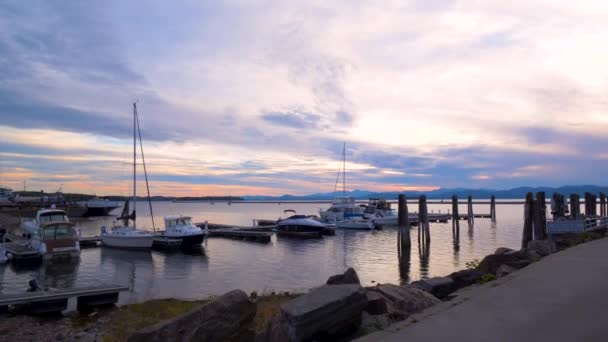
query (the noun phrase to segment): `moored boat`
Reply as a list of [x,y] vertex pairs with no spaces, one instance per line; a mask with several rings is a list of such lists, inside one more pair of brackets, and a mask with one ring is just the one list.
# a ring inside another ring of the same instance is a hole
[[193,224],[191,217],[178,215],[179,216],[167,216],[164,218],[165,224],[165,230],[157,232],[155,235],[155,239],[177,239],[181,241],[180,247],[188,249],[201,245],[208,233],[207,228],[203,229]]
[[[142,161],[144,168],[144,172],[146,179],[146,185],[148,189],[148,201],[153,224],[154,224],[153,217],[151,200],[149,191],[147,173],[145,167],[145,160],[143,157],[143,144],[141,138],[141,133],[139,130],[139,123],[136,102],[133,105],[133,195],[131,200],[133,203],[133,211],[129,214],[129,199],[126,200],[122,213],[119,219],[123,221],[123,226],[114,226],[109,229],[104,226],[101,229],[101,241],[104,246],[127,249],[134,249],[149,250],[152,246],[154,239],[154,234],[146,229],[137,229],[136,216],[137,188],[136,175],[137,155],[136,150],[138,132],[142,156]],[[134,222],[129,227],[129,221]]]
[[335,224],[337,228],[344,229],[354,229],[367,230],[371,230],[376,228],[376,226],[371,220],[363,219],[358,219],[352,218],[354,219],[348,219],[336,222]]
[[66,212],[62,210],[53,208],[38,210],[34,219],[23,221],[21,227],[24,232],[24,236],[28,241],[28,245],[39,253],[45,259],[49,259],[57,257],[77,257],[80,255],[79,232],[74,223],[70,222]]
[[282,219],[277,222],[276,227],[277,235],[298,237],[307,238],[321,238],[329,227],[325,224],[305,215],[294,215],[284,219]]

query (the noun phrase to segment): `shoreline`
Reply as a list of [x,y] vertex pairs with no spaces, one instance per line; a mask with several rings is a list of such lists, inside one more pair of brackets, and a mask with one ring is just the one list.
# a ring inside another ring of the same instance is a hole
[[[496,259],[502,255],[533,255],[529,263],[520,263],[522,268],[543,258],[538,253],[524,249],[517,251],[499,247],[496,252],[485,257],[481,262],[473,261],[471,268],[453,273],[445,277],[437,277],[420,280],[406,285],[379,284],[362,288],[354,271],[355,280],[348,280],[348,270],[345,274],[333,276],[328,280],[329,284],[332,278],[338,277],[337,283],[309,289],[306,293],[287,293],[276,292],[259,295],[255,292],[245,296],[255,306],[255,314],[252,320],[254,334],[258,336],[269,336],[269,330],[276,330],[276,320],[285,315],[284,306],[298,297],[304,297],[325,287],[356,283],[366,297],[364,307],[361,312],[363,319],[355,331],[351,331],[346,340],[366,337],[379,332],[390,331],[412,323],[463,302],[475,296],[480,282],[501,284],[507,280],[498,279],[497,283],[492,283],[497,278],[508,278],[508,274],[518,271],[513,267],[505,274],[495,275],[503,265],[490,265],[485,259]],[[222,297],[212,296],[201,300],[158,299],[97,310],[89,314],[69,313],[65,316],[42,318],[18,315],[5,317],[0,324],[0,331],[19,340],[34,340],[45,336],[46,326],[57,334],[57,340],[102,341],[125,341],[139,329],[162,324],[189,311]],[[436,302],[426,307],[422,313],[418,310],[403,310],[396,308],[398,300],[387,295],[387,290],[398,290],[405,289],[412,293],[424,292],[436,298]],[[575,245],[603,237],[605,232],[595,232],[568,236],[558,241],[559,252]],[[475,274],[474,280],[456,289],[453,278],[459,273]],[[108,326],[116,326],[115,321],[124,322],[138,322],[127,325],[135,328],[107,330]],[[369,306],[373,301],[381,307],[379,314],[371,314]],[[37,329],[24,329],[20,327],[29,325],[37,326]],[[11,333],[15,326],[19,327],[16,332]],[[158,315],[149,317],[151,311]],[[503,262],[510,263],[503,256]],[[483,277],[493,273],[493,277]],[[499,272],[505,272],[504,267]]]

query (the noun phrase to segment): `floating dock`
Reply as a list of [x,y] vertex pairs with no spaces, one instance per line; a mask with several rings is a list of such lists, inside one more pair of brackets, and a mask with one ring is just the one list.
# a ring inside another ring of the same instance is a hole
[[99,236],[94,236],[92,237],[81,237],[79,238],[79,242],[81,247],[97,247],[101,245],[101,237]]
[[243,240],[253,241],[257,242],[266,243],[270,242],[273,232],[264,230],[265,231],[256,230],[252,229],[234,228],[222,228],[218,229],[209,229],[209,233],[208,237],[220,237]]
[[93,307],[104,305],[115,304],[118,300],[119,292],[128,291],[128,287],[113,285],[102,285],[100,286],[95,286],[47,291],[41,291],[27,292],[19,294],[0,294],[0,312],[7,311],[9,306],[20,305],[28,305],[25,309],[28,313],[39,314],[58,312],[67,309],[67,300],[74,297],[78,298],[77,307],[79,311],[87,310]]

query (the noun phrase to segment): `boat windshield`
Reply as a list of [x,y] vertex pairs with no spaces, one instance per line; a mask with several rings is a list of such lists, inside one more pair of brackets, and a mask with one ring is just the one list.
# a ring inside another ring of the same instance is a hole
[[168,226],[190,226],[192,225],[192,221],[191,218],[187,217],[183,217],[183,218],[168,220],[167,225]]
[[55,213],[42,214],[39,218],[40,223],[63,222],[69,222],[65,214],[66,213],[58,212],[53,212]]
[[67,224],[63,225],[59,224],[60,225],[55,225],[44,228],[44,240],[49,240],[68,239],[76,237],[77,233],[73,226]]

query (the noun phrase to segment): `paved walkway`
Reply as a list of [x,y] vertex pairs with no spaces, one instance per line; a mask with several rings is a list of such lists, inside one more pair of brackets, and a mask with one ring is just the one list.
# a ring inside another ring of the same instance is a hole
[[446,302],[413,317],[417,322],[404,322],[393,326],[387,330],[366,336],[362,341],[451,341],[552,341],[608,341],[608,237],[577,246],[562,252],[554,254],[508,276],[480,287],[465,289],[456,303]]

